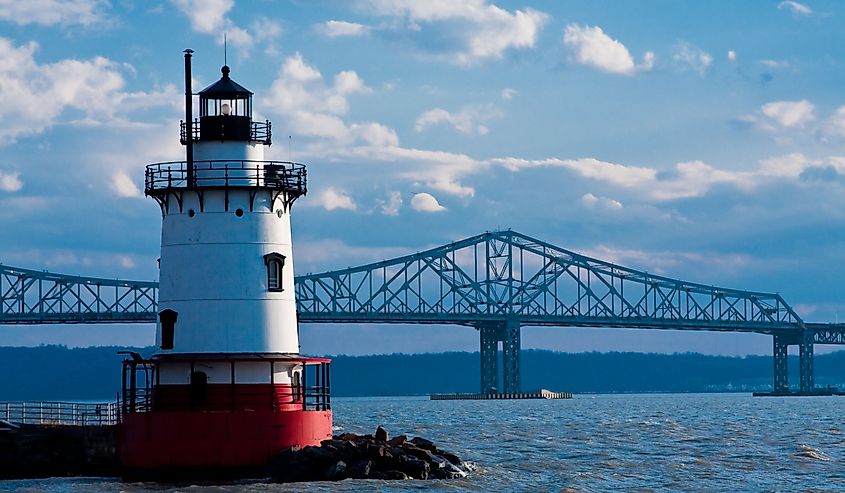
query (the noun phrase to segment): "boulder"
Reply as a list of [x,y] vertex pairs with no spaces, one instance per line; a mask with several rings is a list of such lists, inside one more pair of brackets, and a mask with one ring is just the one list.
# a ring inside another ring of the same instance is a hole
[[419,437],[409,440],[402,434],[390,440],[386,430],[379,425],[374,435],[359,435],[347,433],[322,441],[320,446],[293,447],[280,451],[273,460],[268,475],[278,482],[310,481],[314,480],[335,481],[349,478],[386,480],[421,479],[452,479],[466,476],[469,465],[463,464],[458,456],[438,449],[432,441]]
[[409,441],[419,448],[431,451],[432,453],[437,451],[435,444],[431,441],[421,437],[415,437]]
[[369,478],[372,470],[374,466],[374,462],[369,459],[362,459],[351,466],[347,471],[348,476],[355,479],[365,479]]
[[340,460],[327,467],[322,470],[317,477],[318,480],[325,481],[337,480],[344,479],[347,468],[346,462]]
[[406,443],[403,447],[403,451],[407,454],[415,457],[426,462],[431,463],[433,459],[432,453],[428,450],[420,448],[414,446]]
[[374,479],[395,480],[407,480],[412,478],[402,471],[396,470],[387,470],[378,474],[378,477],[375,475],[370,476]]
[[387,445],[392,446],[399,446],[406,442],[408,436],[404,435],[400,435],[398,436],[386,441]]
[[413,478],[423,480],[428,479],[430,468],[429,464],[425,461],[409,455],[403,455],[399,460],[400,470]]
[[381,442],[387,442],[389,438],[389,436],[387,432],[382,426],[378,426],[375,432],[375,433],[374,437],[376,441]]

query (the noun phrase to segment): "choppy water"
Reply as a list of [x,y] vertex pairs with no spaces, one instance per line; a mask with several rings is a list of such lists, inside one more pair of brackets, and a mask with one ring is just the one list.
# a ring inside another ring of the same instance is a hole
[[[475,463],[479,469],[467,479],[448,481],[381,482],[350,480],[338,483],[309,483],[307,489],[314,491],[543,491],[845,491],[845,397],[786,398],[753,398],[749,395],[728,394],[676,395],[622,395],[576,396],[571,400],[543,401],[430,401],[425,398],[334,399],[335,425],[345,431],[368,433],[381,423],[393,434],[421,435]],[[246,484],[192,485],[124,484],[114,480],[81,478],[0,482],[0,489],[23,492],[156,491],[205,492],[292,492],[305,490],[307,485]]]

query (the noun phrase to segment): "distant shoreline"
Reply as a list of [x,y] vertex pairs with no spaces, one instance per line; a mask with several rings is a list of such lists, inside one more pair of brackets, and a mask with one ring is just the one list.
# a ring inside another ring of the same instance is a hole
[[[543,388],[559,392],[570,392],[577,395],[684,394],[750,393],[770,390],[772,382],[772,360],[770,356],[715,356],[692,353],[665,354],[609,352],[567,353],[528,349],[521,352],[521,386],[524,391]],[[131,350],[151,354],[155,348],[94,347],[70,348],[62,346],[39,346],[35,347],[0,347],[0,371],[13,378],[0,379],[0,401],[42,400],[114,402],[120,387],[120,350]],[[332,397],[377,397],[426,396],[432,393],[479,392],[479,355],[476,351],[411,354],[389,354],[362,356],[332,355]],[[816,386],[845,387],[845,351],[815,355]],[[789,356],[790,383],[798,384],[798,357]]]

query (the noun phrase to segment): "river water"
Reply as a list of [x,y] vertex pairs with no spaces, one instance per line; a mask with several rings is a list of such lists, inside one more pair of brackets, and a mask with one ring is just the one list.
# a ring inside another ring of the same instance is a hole
[[[333,399],[336,430],[370,434],[379,423],[392,434],[420,435],[476,464],[477,470],[464,480],[389,482],[349,480],[338,483],[309,483],[307,491],[502,491],[845,491],[845,397],[753,398],[747,394],[652,394],[648,395],[577,395],[572,400],[478,401],[431,401],[423,397]],[[305,490],[307,485],[248,484],[192,485],[127,484],[111,479],[76,478],[0,482],[0,490],[27,492],[149,491],[212,492],[297,492]]]

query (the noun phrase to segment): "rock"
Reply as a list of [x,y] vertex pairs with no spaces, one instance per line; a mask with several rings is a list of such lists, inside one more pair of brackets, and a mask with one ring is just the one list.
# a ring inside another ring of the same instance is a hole
[[337,460],[337,454],[331,450],[321,447],[311,446],[307,446],[300,451],[297,455],[297,459],[302,459],[321,464],[326,464]]
[[400,456],[399,462],[401,470],[413,478],[423,480],[428,479],[430,468],[429,464],[423,460],[409,455]]
[[319,473],[317,479],[320,480],[325,481],[343,479],[344,476],[347,469],[347,466],[345,462],[340,460],[325,468]]
[[350,478],[361,479],[402,480],[413,478],[422,480],[429,479],[453,479],[467,476],[469,465],[462,463],[458,456],[438,449],[433,442],[420,437],[409,440],[403,434],[390,439],[386,430],[380,425],[374,435],[359,435],[347,433],[322,441],[320,446],[292,447],[278,452],[268,470],[268,475],[277,481],[284,482],[321,480],[326,481]]
[[416,447],[427,450],[431,452],[436,452],[437,450],[435,444],[431,441],[421,437],[415,437],[409,441],[413,443]]
[[440,450],[438,454],[447,460],[452,464],[458,466],[459,466],[463,463],[462,462],[458,456],[454,454],[444,451]]
[[371,458],[376,459],[384,457],[386,451],[386,447],[384,445],[380,445],[369,443],[365,445],[364,451],[366,455]]
[[463,478],[467,476],[467,472],[462,469],[457,465],[450,463],[444,470],[450,475],[449,479],[459,478],[457,477]]
[[373,461],[369,459],[363,459],[353,464],[347,471],[349,477],[356,479],[365,479],[369,478],[374,465]]
[[440,469],[445,469],[450,462],[441,456],[433,454],[430,464],[432,471]]
[[411,479],[407,474],[401,471],[397,470],[386,470],[388,471],[380,472],[377,475],[372,473],[371,478],[375,479],[396,480],[406,480]]
[[404,435],[400,435],[398,436],[386,441],[387,445],[394,446],[399,446],[406,442],[408,436]]
[[374,437],[376,441],[383,442],[387,442],[389,438],[387,431],[381,426],[378,426],[375,432],[375,433]]
[[309,479],[312,472],[311,467],[314,464],[299,460],[287,462],[283,464],[274,464],[271,469],[270,477],[277,482],[292,482],[305,481]]
[[416,447],[412,445],[406,443],[403,449],[407,455],[408,454],[426,462],[431,463],[433,459],[432,453],[428,450]]

